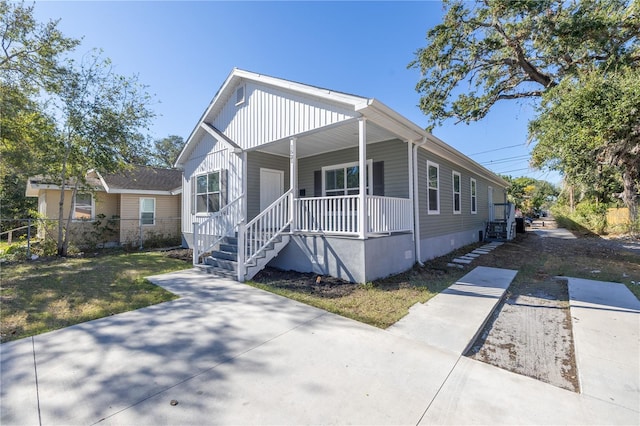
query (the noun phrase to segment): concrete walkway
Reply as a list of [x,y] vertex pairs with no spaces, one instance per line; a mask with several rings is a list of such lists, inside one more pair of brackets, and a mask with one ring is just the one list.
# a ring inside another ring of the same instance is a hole
[[626,286],[622,284],[574,278],[568,278],[570,305],[575,348],[581,392],[586,395],[631,409],[640,410],[640,303]]
[[474,341],[501,300],[506,290],[516,275],[518,271],[486,267],[476,267],[457,282],[428,301],[424,304],[418,303],[411,308],[409,314],[387,329],[391,333],[425,343],[431,346],[450,351],[458,355],[463,355]]
[[[191,270],[151,278],[155,282],[182,297],[177,300],[1,345],[0,425],[96,424],[129,425],[198,424],[469,424],[639,424],[640,412],[603,398],[573,393],[463,357],[459,353],[352,321],[239,283],[211,277]],[[485,303],[487,298],[453,293],[446,297],[464,299],[465,308],[458,311],[458,322],[464,322],[474,303]]]

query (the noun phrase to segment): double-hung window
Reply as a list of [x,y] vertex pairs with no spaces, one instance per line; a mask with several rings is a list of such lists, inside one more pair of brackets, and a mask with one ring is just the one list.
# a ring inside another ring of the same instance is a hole
[[477,211],[477,184],[475,179],[474,178],[470,178],[470,183],[471,205],[471,213],[476,215]]
[[155,225],[155,198],[140,198],[140,221],[141,225]]
[[461,214],[461,176],[459,172],[453,171],[452,174],[453,198],[453,214]]
[[[354,195],[359,194],[359,162],[323,167],[323,192],[324,196],[331,196]],[[366,190],[367,194],[371,193],[370,186],[372,171],[372,160],[367,160],[366,183]]]
[[427,161],[428,183],[428,190],[427,202],[428,206],[427,210],[428,214],[439,214],[440,211],[439,206],[439,165],[430,161]]
[[74,200],[73,211],[73,220],[79,221],[84,220],[93,220],[95,212],[94,211],[94,206],[93,197],[91,193],[76,193]]
[[212,213],[220,210],[220,172],[216,171],[210,173],[196,176],[195,192],[194,196],[195,198],[194,202],[196,207],[196,213]]

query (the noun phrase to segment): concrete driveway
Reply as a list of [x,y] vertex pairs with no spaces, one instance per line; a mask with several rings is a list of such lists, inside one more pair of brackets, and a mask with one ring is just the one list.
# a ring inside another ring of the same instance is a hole
[[332,424],[543,423],[638,423],[640,413],[596,398],[574,393],[471,360],[457,354],[381,330],[241,284],[189,270],[155,277],[151,280],[182,297],[177,300],[0,345],[1,373],[0,425],[103,424],[136,425],[187,424]]

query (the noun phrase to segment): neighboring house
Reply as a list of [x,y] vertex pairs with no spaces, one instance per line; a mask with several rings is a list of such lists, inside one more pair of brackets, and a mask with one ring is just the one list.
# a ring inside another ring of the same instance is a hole
[[[95,244],[106,245],[129,244],[136,245],[151,239],[180,243],[181,175],[181,171],[173,169],[165,169],[142,166],[132,166],[126,170],[115,174],[102,174],[94,169],[86,174],[86,185],[92,190],[79,190],[74,198],[72,188],[66,187],[63,221],[67,219],[72,209],[71,240],[75,245]],[[60,197],[60,186],[50,183],[51,180],[41,176],[28,178],[25,196],[38,197],[38,211],[41,218],[48,219],[49,229],[57,225]],[[43,237],[46,227],[40,226],[38,230],[39,236]],[[57,233],[49,231],[50,237],[57,238]]]
[[365,282],[409,269],[413,264],[445,254],[459,247],[482,240],[495,214],[512,213],[509,206],[496,204],[506,202],[507,182],[438,139],[377,100],[334,91],[241,70],[234,69],[223,84],[191,133],[175,165],[183,170],[182,229],[185,241],[194,249],[194,264],[231,269],[239,281],[249,279],[267,264],[281,269],[330,275],[354,282]]

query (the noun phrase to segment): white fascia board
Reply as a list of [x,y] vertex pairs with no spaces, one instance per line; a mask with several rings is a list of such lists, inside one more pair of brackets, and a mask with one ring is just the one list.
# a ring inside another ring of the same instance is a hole
[[106,182],[103,178],[101,174],[96,170],[94,172],[96,173],[105,191],[105,192],[110,193],[110,189]]
[[428,134],[428,144],[422,146],[422,148],[435,154],[443,158],[468,170],[475,172],[479,176],[502,187],[508,187],[509,183],[493,172],[471,159],[432,134]]
[[420,140],[429,134],[426,131],[381,102],[375,99],[369,99],[355,106],[356,111],[360,112],[363,116],[368,117],[375,123],[396,134],[406,141],[413,141]]
[[235,151],[242,151],[242,148],[216,128],[210,124],[206,122],[201,122],[200,126],[213,137],[217,140],[222,140],[229,144]]
[[367,100],[366,98],[341,92],[338,92],[314,86],[283,79],[242,70],[236,69],[236,75],[244,79],[258,82],[277,87],[294,91],[303,94],[330,101],[349,105],[353,107]]
[[145,190],[125,189],[114,189],[109,193],[114,194],[129,194],[152,195],[176,195],[175,190],[164,191],[162,190]]

